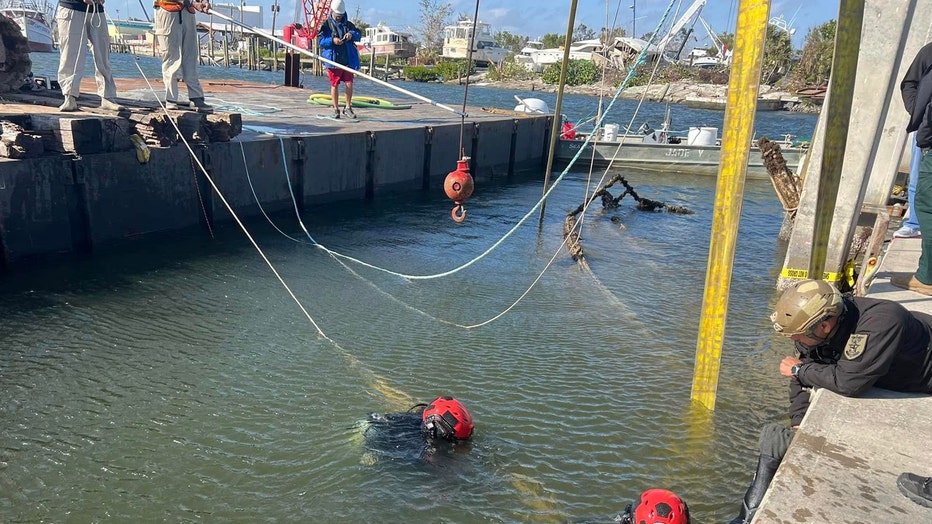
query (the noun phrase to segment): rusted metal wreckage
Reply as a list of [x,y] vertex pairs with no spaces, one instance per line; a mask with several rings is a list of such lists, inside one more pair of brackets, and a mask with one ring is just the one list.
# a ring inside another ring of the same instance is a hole
[[[568,213],[564,221],[563,234],[568,251],[575,262],[588,268],[583,248],[579,240],[579,229],[577,225],[577,217],[597,199],[601,200],[603,210],[618,208],[621,200],[629,194],[637,203],[636,209],[649,212],[656,212],[665,210],[669,213],[688,215],[695,213],[687,208],[641,197],[637,192],[623,176],[616,174],[608,182],[595,192],[582,204],[572,211]],[[624,191],[616,198],[608,189],[618,183],[624,186]],[[617,221],[617,217],[613,217],[612,221]]]

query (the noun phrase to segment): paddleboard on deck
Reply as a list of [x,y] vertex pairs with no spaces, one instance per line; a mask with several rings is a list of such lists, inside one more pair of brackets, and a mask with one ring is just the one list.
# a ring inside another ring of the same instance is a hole
[[[355,95],[352,100],[352,107],[375,108],[390,109],[395,110],[406,109],[410,109],[412,105],[404,104],[396,104],[384,99]],[[323,93],[311,94],[307,101],[310,104],[325,105],[332,106],[332,99],[330,94]],[[339,104],[341,107],[345,105],[345,96],[339,96]]]

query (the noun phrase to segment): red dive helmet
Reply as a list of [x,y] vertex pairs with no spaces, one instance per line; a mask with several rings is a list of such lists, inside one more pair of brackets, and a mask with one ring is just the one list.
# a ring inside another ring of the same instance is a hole
[[468,439],[472,435],[474,428],[472,417],[464,405],[453,397],[443,396],[432,401],[422,413],[422,428],[428,436],[450,440],[459,439]]
[[634,523],[639,524],[690,524],[689,510],[685,502],[673,492],[662,489],[650,489],[642,493],[634,511]]

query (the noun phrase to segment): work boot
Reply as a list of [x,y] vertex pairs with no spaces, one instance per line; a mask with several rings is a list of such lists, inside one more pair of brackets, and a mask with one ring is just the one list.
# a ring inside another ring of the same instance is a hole
[[101,101],[100,108],[102,109],[114,111],[119,111],[124,109],[123,106],[112,100],[107,98],[102,98]]
[[731,524],[749,524],[752,520],[779,466],[781,461],[770,456],[761,454],[759,459],[757,470],[751,484],[744,496],[741,510],[738,516],[729,523]]
[[77,111],[76,97],[71,95],[66,95],[63,104],[57,109],[61,112],[70,112]]
[[343,115],[347,116],[348,118],[355,119],[356,115],[354,111],[351,106],[349,107],[345,107],[343,110]]
[[213,113],[213,107],[205,102],[204,97],[196,97],[190,99],[190,106],[199,112],[204,113]]
[[932,285],[923,283],[916,278],[915,275],[903,274],[891,277],[890,283],[897,287],[898,287],[928,296],[932,296]]
[[897,485],[900,491],[907,497],[918,504],[923,506],[932,508],[932,477],[924,477],[909,473],[901,473],[897,479]]

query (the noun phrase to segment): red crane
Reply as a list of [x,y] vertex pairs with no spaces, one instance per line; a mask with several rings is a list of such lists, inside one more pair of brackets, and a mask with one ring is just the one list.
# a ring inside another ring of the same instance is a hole
[[329,15],[331,0],[302,0],[304,13],[304,25],[293,23],[288,25],[283,28],[283,32],[284,40],[289,42],[302,49],[312,49],[314,40],[322,23]]

